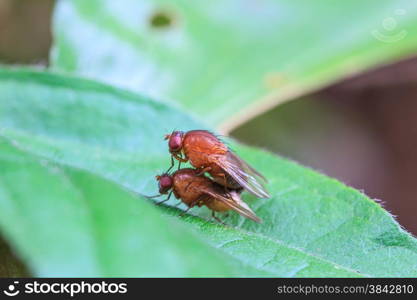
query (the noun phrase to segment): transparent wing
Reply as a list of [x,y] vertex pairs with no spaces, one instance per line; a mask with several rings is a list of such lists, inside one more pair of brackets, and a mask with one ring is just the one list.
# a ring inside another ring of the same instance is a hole
[[[217,192],[214,190],[207,188],[203,188],[202,191],[206,194],[218,200],[227,205],[231,209],[235,211],[241,215],[250,219],[256,222],[261,223],[262,221],[249,207],[246,203],[241,200],[240,196],[237,192],[233,191],[229,193],[225,194],[221,194]],[[229,198],[224,196],[227,195],[231,197]]]
[[216,156],[215,163],[219,166],[234,179],[244,188],[251,193],[256,196],[260,198],[271,198],[268,192],[264,186],[266,183],[265,177],[236,155],[230,151],[224,156]]

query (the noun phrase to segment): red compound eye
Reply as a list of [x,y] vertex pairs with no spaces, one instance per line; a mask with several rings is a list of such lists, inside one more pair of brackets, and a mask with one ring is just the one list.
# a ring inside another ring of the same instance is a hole
[[170,152],[177,152],[181,150],[182,146],[182,141],[183,133],[179,131],[176,131],[172,133],[169,139],[169,148]]
[[172,188],[173,181],[171,176],[167,175],[164,175],[160,176],[158,180],[159,180],[159,190],[161,194],[165,193],[170,189]]

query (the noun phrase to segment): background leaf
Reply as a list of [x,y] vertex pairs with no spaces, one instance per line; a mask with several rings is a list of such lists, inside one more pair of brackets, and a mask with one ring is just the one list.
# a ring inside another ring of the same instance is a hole
[[6,277],[10,278],[21,277],[29,277],[30,273],[27,268],[22,262],[16,255],[9,245],[4,239],[0,239],[0,278],[4,278]]
[[176,102],[184,109],[204,118],[204,122],[225,131],[283,101],[291,99],[335,81],[360,72],[370,67],[409,55],[417,50],[417,3],[412,1],[371,0],[366,2],[358,0],[347,1],[333,5],[326,0],[310,1],[271,0],[257,1],[216,0],[202,2],[198,1],[128,0],[119,1],[103,0],[59,0],[54,17],[54,47],[52,51],[52,65],[54,69],[98,79],[158,98]]
[[[190,217],[192,226],[200,236],[213,246],[228,254],[248,268],[243,274],[272,274],[278,276],[359,276],[417,276],[417,242],[408,233],[404,232],[388,213],[364,195],[334,180],[270,154],[233,143],[233,148],[269,178],[270,199],[255,199],[247,194],[243,197],[263,220],[264,224],[256,224],[234,214],[226,221],[236,228],[226,228],[209,224],[203,225],[201,219]],[[198,123],[179,111],[167,106],[127,92],[89,81],[43,73],[17,70],[0,72],[0,92],[2,96],[0,107],[0,135],[22,150],[62,164],[83,169],[111,180],[123,187],[142,194],[156,194],[156,186],[154,176],[169,167],[169,158],[166,142],[162,140],[163,133],[169,132],[175,127],[182,130],[202,127]],[[193,213],[205,217],[207,212],[203,209],[193,209]],[[124,216],[125,211],[121,209],[119,217]],[[115,205],[113,196],[109,206]],[[177,203],[173,199],[169,205]]]

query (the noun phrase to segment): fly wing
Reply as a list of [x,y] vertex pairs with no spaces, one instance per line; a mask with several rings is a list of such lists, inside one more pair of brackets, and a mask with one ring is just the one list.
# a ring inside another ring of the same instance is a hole
[[266,178],[257,171],[247,163],[241,159],[231,151],[227,151],[229,152],[224,156],[216,156],[215,163],[220,167],[241,185],[241,186],[254,195],[260,198],[271,198],[268,192],[264,186],[266,183]]
[[249,207],[246,203],[241,200],[240,195],[236,191],[232,191],[226,194],[222,194],[208,188],[203,188],[202,191],[206,194],[225,204],[233,210],[237,212],[241,215],[250,219],[260,224],[262,221]]

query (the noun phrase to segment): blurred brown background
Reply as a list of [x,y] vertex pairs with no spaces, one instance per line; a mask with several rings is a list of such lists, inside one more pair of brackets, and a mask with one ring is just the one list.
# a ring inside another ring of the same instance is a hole
[[417,58],[411,58],[370,72],[329,87],[313,95],[287,103],[249,122],[231,133],[237,138],[249,144],[263,147],[307,165],[362,191],[372,198],[380,200],[384,207],[396,216],[401,225],[416,235],[417,231],[417,103]]
[[[381,200],[385,208],[389,210],[406,229],[417,235],[417,155],[417,58],[410,58],[403,61],[374,70],[334,85],[314,94],[282,105],[256,118],[232,132],[233,136],[245,143],[262,147],[311,167],[365,192],[368,196]],[[0,0],[0,64],[27,64],[46,65],[51,41],[50,25],[53,6],[53,0]]]

